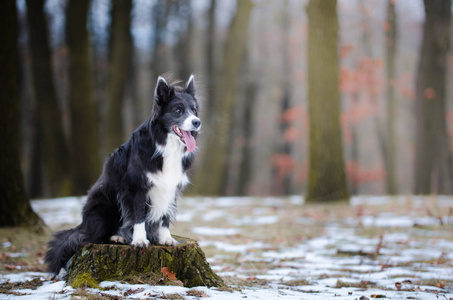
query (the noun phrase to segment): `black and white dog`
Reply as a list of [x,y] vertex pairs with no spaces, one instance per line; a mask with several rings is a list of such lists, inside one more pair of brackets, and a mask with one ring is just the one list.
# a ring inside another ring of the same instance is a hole
[[56,233],[53,240],[49,242],[49,249],[44,258],[51,272],[58,274],[78,249],[88,243],[106,243],[111,242],[124,243],[146,248],[149,244],[176,245],[177,241],[170,235],[169,224],[175,220],[177,202],[182,190],[189,183],[187,172],[193,162],[196,145],[195,139],[201,127],[201,122],[198,116],[199,105],[195,92],[194,76],[190,76],[184,88],[174,84],[168,84],[164,78],[159,77],[155,88],[153,109],[150,118],[135,130],[130,140],[116,149],[105,162],[102,174],[89,192],[87,201],[83,209],[83,222],[75,228]]

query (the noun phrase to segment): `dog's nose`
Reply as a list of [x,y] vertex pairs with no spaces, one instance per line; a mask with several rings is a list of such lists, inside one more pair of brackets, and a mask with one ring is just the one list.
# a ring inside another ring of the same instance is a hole
[[198,119],[194,119],[193,118],[192,123],[195,128],[199,128],[201,125],[201,121]]

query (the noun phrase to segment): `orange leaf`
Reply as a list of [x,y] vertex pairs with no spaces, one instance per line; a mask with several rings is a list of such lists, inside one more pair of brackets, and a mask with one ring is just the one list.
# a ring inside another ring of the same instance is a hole
[[161,267],[161,271],[163,275],[163,276],[170,280],[177,280],[176,275],[176,273],[171,272],[169,268],[167,267],[163,267],[162,269]]

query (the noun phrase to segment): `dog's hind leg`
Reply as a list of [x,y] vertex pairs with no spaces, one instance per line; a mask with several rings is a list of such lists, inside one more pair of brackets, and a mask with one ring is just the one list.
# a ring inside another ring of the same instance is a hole
[[120,221],[119,209],[107,201],[109,200],[100,192],[94,192],[89,196],[93,199],[84,207],[83,216],[83,220],[81,226],[81,231],[85,233],[87,242],[92,243],[108,243],[111,237],[117,234]]
[[114,242],[115,243],[122,244],[126,244],[126,239],[123,237],[119,235],[114,235],[110,237],[110,241]]

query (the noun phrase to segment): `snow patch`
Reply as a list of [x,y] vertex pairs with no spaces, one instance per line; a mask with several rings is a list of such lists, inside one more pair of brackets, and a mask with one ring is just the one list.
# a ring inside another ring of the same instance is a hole
[[196,227],[191,230],[196,234],[210,236],[218,236],[235,235],[240,234],[241,230],[237,228],[223,228],[203,227]]

